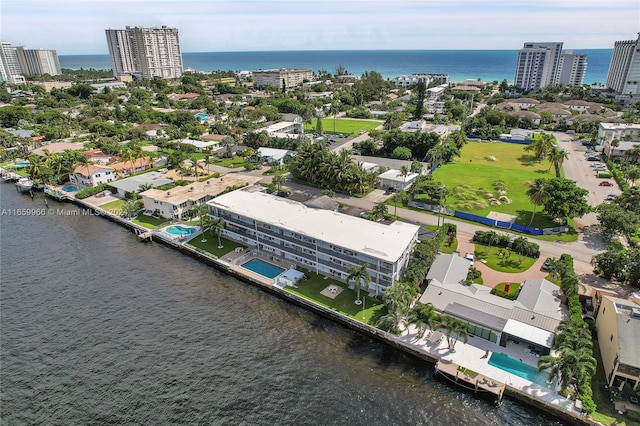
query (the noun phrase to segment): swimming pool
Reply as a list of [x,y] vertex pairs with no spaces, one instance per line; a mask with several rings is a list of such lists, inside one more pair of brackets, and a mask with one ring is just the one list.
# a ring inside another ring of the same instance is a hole
[[72,185],[68,185],[61,188],[62,191],[68,193],[74,192],[78,192],[78,187]]
[[205,114],[201,113],[197,113],[196,115],[195,113],[195,117],[201,120],[202,121],[206,121],[208,118],[209,117]]
[[264,261],[260,259],[255,258],[243,264],[242,263],[242,267],[263,276],[271,279],[276,277],[282,273],[284,269]]
[[545,372],[538,372],[537,368],[517,360],[511,358],[504,354],[494,352],[489,359],[488,364],[517,376],[535,383],[548,389],[550,386],[547,382],[548,374]]
[[26,167],[30,165],[30,162],[28,161],[19,161],[14,163],[14,166],[18,168],[22,168]]
[[199,229],[196,227],[177,225],[173,225],[164,229],[165,232],[173,236],[188,236],[194,234]]

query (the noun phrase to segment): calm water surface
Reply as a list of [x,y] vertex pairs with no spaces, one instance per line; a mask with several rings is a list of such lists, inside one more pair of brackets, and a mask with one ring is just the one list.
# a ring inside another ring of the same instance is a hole
[[47,201],[55,213],[42,216],[15,216],[13,209],[45,207],[41,193],[33,200],[16,192],[12,184],[0,183],[0,277],[1,281],[0,304],[0,417],[3,424],[15,425],[30,424],[236,424],[467,425],[561,425],[552,418],[508,400],[498,409],[433,380],[433,366],[287,303],[157,243],[139,243],[132,233],[102,218],[87,216],[63,216],[54,211],[83,212],[73,205]]

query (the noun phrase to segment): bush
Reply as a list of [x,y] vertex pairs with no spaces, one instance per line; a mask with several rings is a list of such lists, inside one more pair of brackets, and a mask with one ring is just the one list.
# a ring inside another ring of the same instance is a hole
[[91,196],[95,195],[103,191],[104,191],[107,186],[105,182],[94,187],[88,187],[81,190],[76,193],[76,198],[79,199],[84,199]]

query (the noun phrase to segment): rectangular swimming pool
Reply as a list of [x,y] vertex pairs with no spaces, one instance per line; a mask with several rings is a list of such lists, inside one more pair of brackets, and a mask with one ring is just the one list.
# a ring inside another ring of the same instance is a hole
[[538,372],[536,368],[523,362],[511,358],[504,354],[494,352],[489,359],[488,364],[517,376],[535,383],[548,389],[551,385],[547,383],[548,374],[545,372]]
[[279,267],[267,262],[257,258],[255,258],[241,265],[244,268],[263,276],[267,278],[273,279],[282,273],[285,269]]

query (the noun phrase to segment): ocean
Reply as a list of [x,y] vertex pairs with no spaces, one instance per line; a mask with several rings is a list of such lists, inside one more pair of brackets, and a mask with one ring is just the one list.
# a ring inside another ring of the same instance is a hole
[[[417,73],[444,73],[449,74],[451,81],[462,81],[466,79],[480,79],[484,81],[501,81],[505,79],[511,84],[514,78],[517,50],[345,50],[341,51],[204,52],[183,52],[183,67],[206,72],[219,70],[226,71],[255,70],[277,68],[308,68],[315,71],[324,70],[333,73],[340,64],[353,74],[360,75],[366,71],[376,71],[386,78]],[[584,84],[605,83],[613,49],[593,49],[577,50],[573,52],[587,54],[587,69]],[[76,69],[82,68],[111,69],[109,55],[62,55],[58,57],[63,68]]]
[[433,379],[434,366],[260,290],[160,244],[139,242],[134,234],[105,219],[91,215],[72,204],[49,200],[45,207],[42,193],[36,193],[34,199],[18,193],[12,184],[0,182],[0,325],[0,408],[1,425],[159,424],[262,425],[484,425],[560,426],[563,422],[506,398],[499,409]]

